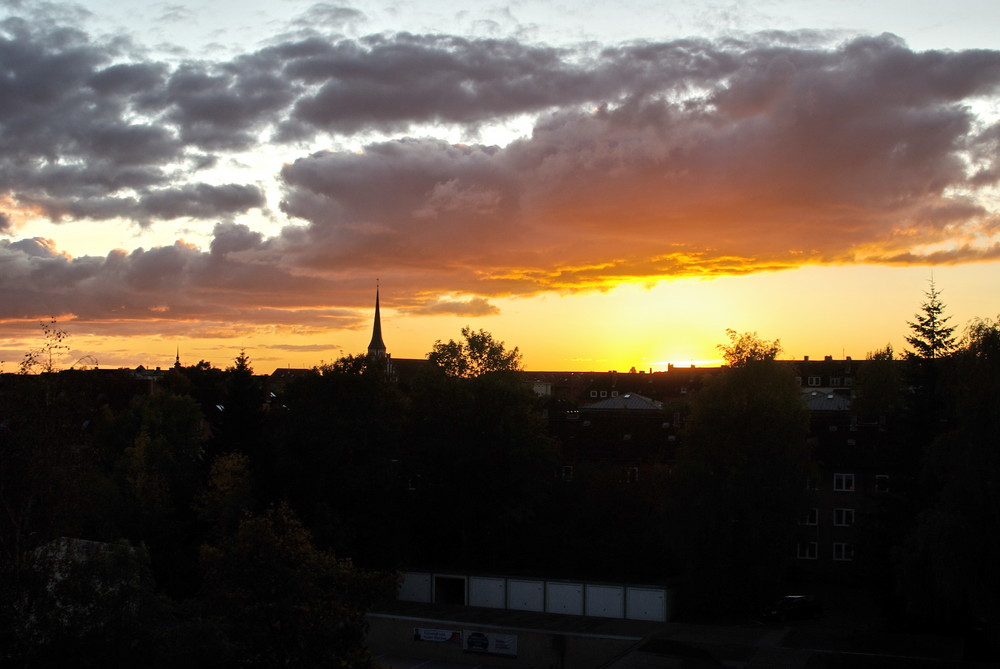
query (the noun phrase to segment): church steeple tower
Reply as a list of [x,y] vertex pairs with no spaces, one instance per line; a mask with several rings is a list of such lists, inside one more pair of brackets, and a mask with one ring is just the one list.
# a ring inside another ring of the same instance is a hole
[[381,358],[386,356],[386,347],[382,337],[380,317],[379,296],[379,287],[377,283],[376,296],[375,313],[374,318],[373,333],[371,341],[368,347],[368,356],[373,357]]

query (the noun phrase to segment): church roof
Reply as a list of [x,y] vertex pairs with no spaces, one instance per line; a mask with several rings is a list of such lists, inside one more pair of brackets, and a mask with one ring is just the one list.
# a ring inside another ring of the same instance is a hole
[[372,339],[368,347],[368,355],[385,355],[386,351],[386,347],[382,337],[380,317],[379,292],[377,287],[376,296],[376,301]]

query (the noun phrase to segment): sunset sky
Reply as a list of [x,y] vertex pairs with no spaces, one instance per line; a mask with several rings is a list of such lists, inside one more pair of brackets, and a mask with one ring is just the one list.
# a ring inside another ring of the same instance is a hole
[[394,357],[423,357],[437,339],[457,338],[463,325],[486,329],[523,353],[525,367],[536,370],[666,369],[666,363],[715,362],[727,327],[782,341],[783,357],[863,356],[889,342],[899,351],[932,275],[956,326],[1000,310],[1000,2],[971,0],[689,2],[624,0],[612,3],[530,0],[496,4],[433,1],[334,3],[263,0],[144,3],[98,0],[78,4],[0,0],[0,358],[7,373],[40,341],[39,323],[54,317],[69,336],[63,368],[92,355],[102,367],[169,366],[178,350],[185,365],[205,359],[222,368],[244,347],[258,372],[309,366],[366,350],[377,280],[380,284],[384,340]]

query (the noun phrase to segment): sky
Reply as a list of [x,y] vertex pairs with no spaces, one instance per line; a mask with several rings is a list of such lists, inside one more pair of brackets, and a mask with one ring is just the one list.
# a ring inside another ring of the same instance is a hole
[[281,367],[308,367],[366,351],[378,284],[384,340],[394,358],[423,358],[437,340],[457,339],[466,324],[520,349],[528,370],[665,370],[668,364],[716,364],[728,328],[782,341],[782,358],[863,356],[890,343],[899,352],[932,278],[958,331],[970,320],[1000,312],[1000,4],[973,0],[687,2],[627,0],[611,3],[526,0],[461,4],[437,1],[326,3],[271,0],[145,3],[0,1],[0,370],[13,373],[25,352],[42,345],[41,321],[67,331],[58,366],[152,367],[205,360],[224,368],[243,348],[260,374]]

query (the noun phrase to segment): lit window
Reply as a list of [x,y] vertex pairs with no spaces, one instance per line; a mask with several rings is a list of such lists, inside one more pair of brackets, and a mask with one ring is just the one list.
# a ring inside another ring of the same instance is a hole
[[889,475],[880,474],[875,476],[875,491],[879,493],[889,493]]
[[833,559],[836,561],[852,561],[854,558],[854,549],[853,544],[847,543],[833,543]]
[[850,526],[854,524],[854,517],[855,513],[854,509],[846,508],[836,508],[834,511],[834,526]]
[[817,542],[801,542],[797,544],[797,555],[798,559],[808,559],[815,560],[818,556],[818,546]]
[[800,524],[813,526],[818,525],[819,512],[818,508],[810,508],[803,516],[800,522]]
[[834,473],[834,491],[841,491],[854,492],[854,473]]

